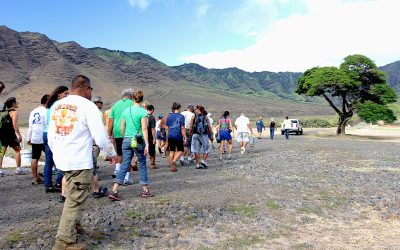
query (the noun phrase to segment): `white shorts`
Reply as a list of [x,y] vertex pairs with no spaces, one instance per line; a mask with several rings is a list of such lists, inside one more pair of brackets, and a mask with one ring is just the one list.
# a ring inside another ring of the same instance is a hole
[[237,141],[240,142],[249,142],[249,133],[247,132],[238,132],[236,138]]

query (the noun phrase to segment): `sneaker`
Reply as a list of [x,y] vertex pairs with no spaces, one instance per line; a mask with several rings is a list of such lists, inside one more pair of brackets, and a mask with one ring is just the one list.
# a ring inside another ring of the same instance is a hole
[[75,250],[84,250],[88,247],[86,247],[86,244],[82,243],[68,243],[59,239],[58,238],[55,242],[55,243],[52,248],[52,250],[62,250],[66,249]]
[[202,164],[203,168],[208,168],[208,166],[206,162],[207,161],[201,161],[201,166]]
[[61,184],[56,184],[54,187],[54,192],[61,192],[62,190]]
[[54,187],[45,187],[45,193],[54,193],[55,191]]
[[193,162],[195,159],[194,158],[190,156],[189,158],[188,156],[188,161],[191,162]]
[[17,168],[15,172],[15,175],[26,175],[27,174],[27,170],[22,168]]
[[32,180],[32,185],[36,186],[44,183],[42,179],[40,178]]
[[152,194],[148,191],[143,191],[142,195],[140,196],[143,198],[147,198],[152,197],[155,195],[153,194]]
[[108,198],[113,201],[118,201],[122,200],[122,197],[117,194],[119,193],[113,192],[109,195],[108,194]]
[[231,160],[232,159],[231,155],[228,155],[228,160]]
[[112,174],[112,178],[116,178],[118,171],[119,170],[114,170],[114,173]]
[[200,164],[196,164],[196,167],[194,168],[199,169],[203,169],[203,166]]
[[66,199],[66,197],[62,195],[60,195],[59,200],[58,199],[59,203],[64,203]]
[[125,186],[132,185],[133,185],[133,180],[131,179],[124,179],[123,184],[121,184]]
[[221,156],[220,155],[219,160],[223,160],[223,157]]
[[186,164],[185,163],[184,159],[179,159],[179,161],[182,166]]
[[245,148],[243,147],[241,147],[241,154],[244,154],[245,152]]
[[0,177],[3,177],[7,174],[5,172],[0,170]]
[[92,195],[94,198],[100,198],[105,197],[99,192],[93,192]]

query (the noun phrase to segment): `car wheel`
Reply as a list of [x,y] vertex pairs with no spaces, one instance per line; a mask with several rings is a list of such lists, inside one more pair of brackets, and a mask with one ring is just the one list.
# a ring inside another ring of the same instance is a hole
[[303,130],[301,130],[300,133],[300,135],[303,135]]
[[296,131],[296,135],[299,135],[299,131]]

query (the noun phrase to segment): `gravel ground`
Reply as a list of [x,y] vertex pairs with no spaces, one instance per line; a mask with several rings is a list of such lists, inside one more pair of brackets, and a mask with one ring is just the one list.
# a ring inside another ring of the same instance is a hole
[[[232,160],[219,161],[215,149],[209,158],[210,168],[206,170],[195,170],[193,164],[179,167],[177,173],[169,173],[166,160],[159,156],[158,162],[160,169],[150,171],[151,187],[156,196],[148,199],[140,198],[141,188],[138,184],[138,173],[133,173],[134,185],[121,187],[120,191],[125,200],[113,203],[106,198],[99,199],[89,198],[85,210],[83,225],[88,231],[87,235],[79,236],[79,241],[85,241],[90,249],[275,249],[348,249],[352,248],[383,249],[400,249],[400,160],[399,143],[368,140],[364,141],[357,137],[342,137],[318,136],[314,135],[292,136],[288,142],[278,135],[275,141],[267,139],[256,140],[255,148],[248,148],[245,155],[240,155],[236,144]],[[62,206],[58,201],[58,194],[45,194],[43,186],[32,187],[30,183],[31,177],[10,175],[0,178],[0,249],[50,249],[54,241]],[[100,184],[111,189],[113,168],[103,161],[100,176]]]

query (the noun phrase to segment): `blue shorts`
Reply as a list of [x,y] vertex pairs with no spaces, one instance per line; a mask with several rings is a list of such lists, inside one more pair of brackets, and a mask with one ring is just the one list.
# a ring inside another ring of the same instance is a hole
[[232,140],[231,134],[230,134],[229,130],[220,130],[219,135],[220,135],[220,139],[221,141],[225,140],[227,141]]
[[160,132],[162,131],[157,131],[156,138],[157,139],[162,141],[166,141],[166,138],[164,134],[162,133]]

